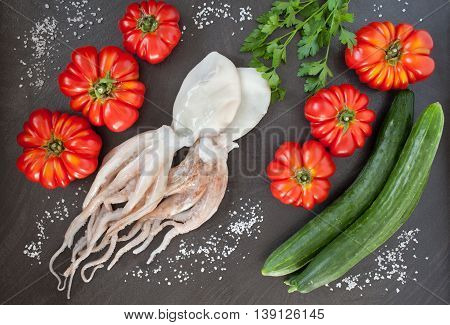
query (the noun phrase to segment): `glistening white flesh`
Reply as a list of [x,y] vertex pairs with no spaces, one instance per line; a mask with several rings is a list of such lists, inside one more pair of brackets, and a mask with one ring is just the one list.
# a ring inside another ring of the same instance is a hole
[[241,85],[241,103],[234,118],[227,128],[226,133],[230,136],[233,141],[242,137],[255,127],[266,114],[271,101],[271,91],[267,80],[262,77],[260,73],[253,68],[238,68]]
[[190,130],[195,141],[205,131],[217,134],[226,128],[233,119],[241,101],[241,91],[239,75],[237,70],[233,63],[227,58],[217,52],[213,52],[208,55],[188,73],[182,84],[174,103],[173,110],[173,128],[178,134],[183,134]]

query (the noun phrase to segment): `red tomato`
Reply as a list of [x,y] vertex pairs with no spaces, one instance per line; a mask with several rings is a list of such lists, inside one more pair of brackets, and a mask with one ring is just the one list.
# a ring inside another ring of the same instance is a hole
[[427,78],[431,75],[434,70],[435,65],[433,59],[429,56],[433,47],[433,41],[431,36],[427,31],[421,30],[415,30],[410,24],[400,24],[395,26],[390,22],[373,22],[368,25],[360,29],[356,34],[356,39],[357,43],[352,49],[347,48],[345,54],[345,60],[348,67],[354,69],[363,83],[367,83],[370,87],[384,91],[392,89],[406,89],[408,85]]
[[129,5],[124,16],[119,22],[119,27],[123,35],[123,42],[125,49],[152,64],[156,64],[161,62],[170,54],[181,38],[181,32],[178,23],[180,18],[179,13],[176,8],[162,1],[151,1],[144,1],[139,4],[133,3]]
[[52,189],[59,187],[66,187],[72,180],[86,178],[96,170],[98,163],[98,157],[102,144],[101,137],[92,130],[87,120],[82,117],[50,111],[46,109],[37,109],[31,113],[28,121],[24,123],[23,130],[17,137],[18,144],[23,148],[23,152],[16,162],[17,167],[31,182],[39,182],[45,188]]
[[328,179],[335,171],[335,165],[332,160],[330,155],[326,151],[322,144],[313,140],[305,142],[302,147],[299,143],[291,142],[285,142],[277,149],[274,159],[267,167],[267,175],[272,182],[270,186],[273,196],[278,199],[283,203],[297,206],[301,206],[309,210],[313,208],[315,204],[323,202],[328,196],[331,185]]
[[87,46],[75,50],[72,54],[72,61],[60,75],[58,80],[61,91],[67,96],[71,97],[70,105],[73,110],[82,112],[94,126],[101,126],[106,125],[112,132],[120,132],[125,130],[135,123],[139,115],[138,109],[143,105],[145,89],[144,83],[138,81],[139,75],[139,69],[137,61],[129,54],[114,46],[105,47],[98,54],[95,47]]
[[340,157],[344,157],[352,155],[356,149],[363,147],[366,138],[370,136],[372,132],[371,124],[376,118],[375,112],[367,108],[368,102],[368,97],[349,84],[344,84],[340,86],[332,86],[327,89],[322,89],[308,99],[305,105],[304,111],[306,119],[310,121],[311,129],[311,134],[321,142],[324,146],[328,147],[332,155]]

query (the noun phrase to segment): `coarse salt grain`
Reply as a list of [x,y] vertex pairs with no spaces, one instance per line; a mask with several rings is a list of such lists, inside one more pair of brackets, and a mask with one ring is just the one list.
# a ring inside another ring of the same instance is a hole
[[[215,22],[221,19],[224,20],[229,20],[235,23],[240,23],[254,19],[251,12],[252,10],[250,6],[242,7],[239,8],[239,12],[237,15],[230,4],[224,2],[214,1],[206,2],[195,7],[193,4],[194,12],[192,18],[195,25],[198,30],[204,29],[206,26],[210,26]],[[239,29],[243,30],[242,25]]]
[[[21,36],[17,36],[18,41],[23,39],[23,49],[31,48],[32,53],[26,55],[26,64],[23,59],[18,59],[22,65],[26,66],[25,75],[28,80],[28,84],[36,93],[42,89],[47,79],[50,79],[51,69],[60,71],[60,67],[54,67],[52,63],[56,57],[58,57],[62,47],[69,43],[72,36],[79,40],[92,28],[85,25],[92,25],[92,17],[88,14],[94,10],[101,11],[100,8],[92,8],[90,4],[93,1],[83,0],[79,1],[59,0],[55,0],[52,6],[52,12],[56,12],[58,19],[53,16],[48,16],[37,19],[33,26]],[[44,3],[44,8],[49,9],[50,5]]]
[[[35,221],[36,227],[37,232],[35,238],[25,245],[23,252],[23,254],[30,258],[35,260],[39,264],[41,264],[41,255],[43,252],[43,245],[49,238],[46,231],[46,227],[50,224],[54,223],[55,221],[59,222],[67,220],[69,217],[69,211],[64,199],[61,199],[57,201],[56,200],[54,208],[50,211],[46,210],[40,215],[36,215],[38,221]],[[77,204],[76,200],[72,205]]]
[[[373,11],[376,15],[379,18],[383,17],[383,14],[381,12],[383,5],[382,4],[378,5],[379,4],[375,3],[373,5]],[[401,11],[403,13],[405,13],[407,11],[406,8],[402,8]],[[408,2],[404,2],[404,5],[407,6],[410,4]],[[391,10],[396,10],[399,8],[391,8]],[[365,17],[364,21],[368,21],[367,17],[366,19]],[[402,2],[402,0],[397,0],[398,2]],[[420,21],[422,21],[421,19]]]
[[[346,276],[340,281],[335,284],[335,288],[345,288],[345,290],[350,291],[356,288],[362,290],[367,286],[372,287],[372,282],[381,281],[387,281],[394,282],[398,285],[405,285],[409,278],[407,274],[408,265],[405,260],[405,255],[410,250],[416,250],[412,246],[418,243],[417,236],[420,230],[417,228],[407,231],[403,230],[397,237],[397,243],[395,247],[389,249],[386,244],[379,252],[374,261],[376,262],[376,266],[369,271],[359,274]],[[397,294],[401,289],[396,288]],[[418,274],[417,269],[413,274]],[[416,254],[412,256],[416,259]],[[418,281],[414,277],[413,281]],[[388,287],[384,289],[388,292]]]

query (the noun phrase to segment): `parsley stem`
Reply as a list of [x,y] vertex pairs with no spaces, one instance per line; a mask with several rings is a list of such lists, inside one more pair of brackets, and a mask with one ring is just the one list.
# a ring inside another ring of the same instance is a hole
[[[327,16],[326,23],[327,23],[329,18],[332,17],[331,23],[330,25],[330,29],[331,33],[333,31],[333,27],[335,19],[336,9],[335,10],[334,8],[332,13],[328,18]],[[325,57],[324,58],[324,63],[327,64],[331,42],[331,38],[330,36],[330,41],[328,43]]]

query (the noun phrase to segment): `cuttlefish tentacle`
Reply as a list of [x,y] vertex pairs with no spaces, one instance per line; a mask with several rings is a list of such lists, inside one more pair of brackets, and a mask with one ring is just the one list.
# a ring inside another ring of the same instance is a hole
[[105,157],[101,167],[83,203],[83,209],[85,209],[93,198],[97,195],[100,189],[111,182],[120,170],[138,155],[143,149],[151,144],[157,130],[152,130],[137,135],[124,142],[120,145],[112,149]]
[[[87,283],[91,281],[94,275],[97,270],[104,267],[103,263],[104,263],[109,260],[109,258],[113,255],[117,242],[117,236],[113,236],[111,239],[109,248],[108,249],[104,255],[100,258],[94,261],[85,264],[82,268],[80,273],[83,280],[83,281]],[[94,267],[89,277],[85,277],[85,273],[90,267]]]
[[160,246],[152,252],[147,262],[148,265],[153,261],[156,255],[165,250],[175,236],[189,232],[199,227],[208,220],[217,210],[222,200],[225,193],[228,179],[228,169],[226,164],[227,154],[226,148],[222,148],[221,151],[219,146],[216,153],[218,155],[213,165],[212,171],[208,178],[208,185],[201,198],[192,208],[172,217],[173,221],[180,221],[184,222],[175,224],[173,228],[167,232]]
[[140,244],[144,241],[146,240],[150,233],[152,225],[151,223],[145,223],[142,228],[141,233],[132,240],[130,241],[118,251],[115,255],[113,259],[108,266],[108,270],[110,270],[116,263],[120,258],[122,256],[127,252]]

